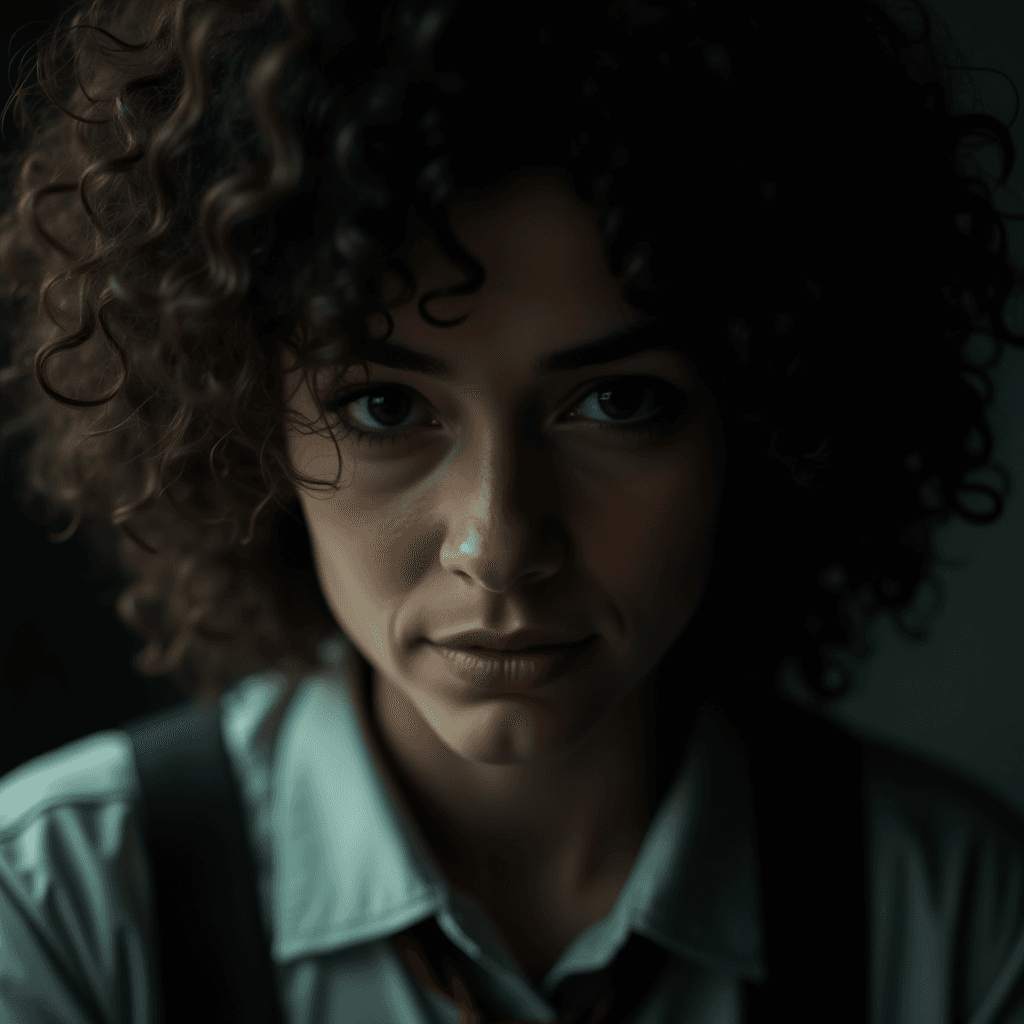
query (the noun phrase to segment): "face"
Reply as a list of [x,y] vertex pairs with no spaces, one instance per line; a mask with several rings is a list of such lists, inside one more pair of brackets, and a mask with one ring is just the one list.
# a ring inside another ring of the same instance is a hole
[[[670,347],[602,357],[601,363],[574,366],[548,358],[641,323],[606,264],[603,241],[591,211],[557,178],[533,177],[490,197],[454,206],[451,220],[458,240],[485,266],[486,283],[473,295],[431,300],[426,309],[436,319],[466,318],[456,327],[436,328],[421,318],[416,305],[423,293],[465,280],[424,235],[413,233],[405,255],[417,285],[416,296],[391,307],[395,330],[389,340],[433,359],[443,373],[370,363],[352,368],[324,399],[330,414],[318,433],[292,425],[287,430],[289,455],[296,470],[328,483],[340,471],[332,431],[342,458],[340,488],[300,492],[320,585],[340,628],[373,667],[374,684],[401,696],[450,752],[470,761],[491,765],[543,763],[580,747],[648,678],[696,611],[705,584],[723,467],[720,426],[713,402],[688,360]],[[288,408],[316,422],[315,402],[299,373],[285,375]],[[480,647],[581,644],[496,657],[443,645],[449,641]],[[685,325],[666,325],[658,336],[673,343]],[[399,291],[397,282],[385,282],[384,302]],[[370,319],[370,331],[382,336],[385,326]]]

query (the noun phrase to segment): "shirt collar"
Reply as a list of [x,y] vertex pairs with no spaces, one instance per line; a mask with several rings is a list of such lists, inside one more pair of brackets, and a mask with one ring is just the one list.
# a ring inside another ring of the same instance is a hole
[[[433,856],[361,725],[366,709],[350,687],[355,661],[344,656],[333,671],[314,675],[303,681],[270,737],[266,754],[265,814],[274,958],[280,963],[383,938],[429,916],[451,913],[452,895]],[[764,976],[754,825],[743,744],[720,713],[706,706],[697,719],[687,753],[652,822],[625,887],[611,916],[576,940],[575,968],[613,934],[624,940],[632,929],[679,956],[756,982]],[[242,682],[225,706],[227,729],[245,764],[254,764],[256,735],[274,707],[260,676]],[[245,698],[261,686],[262,700]]]

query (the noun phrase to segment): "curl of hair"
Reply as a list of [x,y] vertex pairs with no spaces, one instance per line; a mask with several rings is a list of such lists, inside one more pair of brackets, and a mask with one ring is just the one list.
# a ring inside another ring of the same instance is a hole
[[[1016,282],[1007,255],[1005,221],[987,184],[964,169],[963,143],[980,138],[1001,150],[1005,183],[1015,155],[1008,129],[988,114],[954,115],[925,12],[916,38],[870,0],[762,3],[703,0],[663,7],[625,0],[590,5],[292,0],[81,0],[44,37],[13,98],[20,131],[0,226],[0,253],[12,357],[0,380],[13,397],[4,435],[28,434],[22,498],[45,500],[50,517],[101,523],[129,578],[117,612],[147,642],[135,665],[144,674],[173,673],[183,691],[211,700],[247,673],[275,666],[297,681],[336,626],[317,584],[297,490],[323,484],[296,471],[286,455],[285,428],[305,429],[286,411],[281,356],[286,351],[305,376],[352,365],[372,312],[391,320],[380,286],[389,268],[416,286],[400,255],[413,213],[467,279],[418,301],[423,318],[434,295],[472,293],[487,272],[453,235],[448,214],[454,200],[498,189],[530,169],[560,173],[598,218],[610,265],[635,308],[661,319],[713,389],[725,426],[729,461],[708,593],[672,657],[696,659],[743,697],[763,691],[791,663],[823,698],[850,685],[838,653],[866,654],[865,628],[885,608],[908,635],[926,635],[906,617],[935,567],[932,531],[954,513],[979,524],[999,516],[1009,481],[991,460],[990,373],[1006,343],[1021,345],[1003,316]],[[1002,488],[974,479],[986,467],[1001,476]]]

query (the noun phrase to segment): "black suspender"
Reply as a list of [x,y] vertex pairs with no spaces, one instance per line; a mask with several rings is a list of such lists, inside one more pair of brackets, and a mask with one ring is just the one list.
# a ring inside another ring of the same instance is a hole
[[[768,981],[746,987],[746,1024],[818,1022],[864,1024],[867,1018],[866,882],[860,744],[829,722],[777,700],[766,711],[733,717],[748,745],[761,870]],[[190,703],[128,725],[141,782],[155,904],[157,951],[164,1024],[199,1021],[280,1024],[283,1018],[277,1002],[268,938],[259,912],[254,868],[238,795],[220,735],[219,717]]]
[[767,983],[746,986],[747,1022],[784,1021],[788,1024],[827,1021],[831,1024],[863,1024],[867,1021],[868,961],[866,857],[862,783],[862,745],[831,722],[777,698],[763,714],[753,714],[738,723],[747,742],[761,872]]
[[197,1023],[280,1024],[283,1020],[278,1004],[268,940],[259,909],[254,869],[239,797],[221,737],[218,716],[191,702],[125,726],[133,744],[142,788],[144,824],[154,897],[158,998],[163,1024]]

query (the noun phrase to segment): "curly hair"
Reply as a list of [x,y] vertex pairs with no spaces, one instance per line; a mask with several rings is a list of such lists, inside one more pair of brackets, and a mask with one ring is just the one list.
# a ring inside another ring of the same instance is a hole
[[[596,214],[610,265],[633,307],[667,325],[708,383],[725,424],[728,464],[710,582],[700,609],[672,657],[697,658],[734,693],[760,694],[791,665],[822,699],[844,692],[853,681],[842,652],[866,656],[868,624],[885,609],[908,636],[926,636],[909,616],[935,565],[932,532],[954,513],[977,524],[998,518],[1010,480],[992,459],[990,372],[1006,343],[1021,345],[1003,317],[1017,280],[990,185],[965,169],[965,143],[979,140],[1000,148],[1004,184],[1015,156],[1008,128],[988,114],[953,114],[948,69],[937,56],[925,10],[916,34],[873,0],[757,4],[749,0],[693,0],[663,8],[632,0],[587,4],[292,0],[81,0],[45,34],[12,99],[24,140],[10,157],[0,241],[11,357],[0,382],[14,396],[4,435],[28,434],[21,500],[44,500],[50,522],[70,515],[63,541],[85,520],[116,553],[128,580],[117,613],[147,644],[135,661],[142,675],[172,674],[182,692],[210,701],[249,672],[276,666],[295,683],[337,628],[316,581],[297,489],[317,484],[288,463],[280,354],[287,347],[304,373],[352,365],[373,312],[392,322],[380,286],[389,268],[416,289],[400,253],[414,212],[466,281],[420,298],[420,315],[430,297],[478,290],[487,271],[455,238],[448,215],[455,200],[500,187],[528,169],[556,169]],[[982,468],[995,469],[1001,488],[975,479]]]

